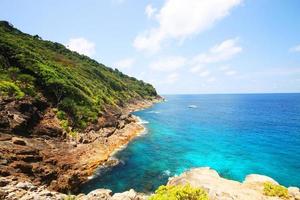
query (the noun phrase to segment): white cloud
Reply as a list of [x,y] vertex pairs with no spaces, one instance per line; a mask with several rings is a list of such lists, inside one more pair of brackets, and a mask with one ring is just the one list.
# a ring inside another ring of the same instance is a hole
[[290,51],[293,52],[300,52],[300,44],[296,46],[291,48]]
[[120,60],[114,63],[114,67],[121,69],[131,68],[135,62],[135,59],[133,58],[126,58],[121,60]]
[[156,8],[153,8],[151,4],[150,4],[146,6],[145,11],[146,14],[148,18],[150,18],[154,15],[157,10]]
[[81,54],[83,54],[87,56],[91,56],[95,54],[95,44],[92,42],[87,40],[87,39],[81,37],[79,38],[73,38],[69,39],[68,43],[66,45],[67,48],[73,51],[75,51]]
[[183,57],[178,56],[174,56],[172,57],[168,57],[155,61],[151,63],[150,63],[149,67],[154,70],[159,71],[173,71],[181,67],[186,64],[186,59]]
[[176,39],[183,40],[186,38],[204,31],[211,27],[215,22],[223,18],[229,14],[231,9],[236,6],[240,4],[242,0],[211,0],[207,1],[201,0],[188,0],[184,1],[180,0],[166,0],[164,4],[155,17],[158,22],[159,26],[154,28],[149,29],[144,32],[136,37],[133,44],[136,49],[141,50],[145,50],[149,51],[154,52],[160,49],[162,42],[168,39]]
[[226,40],[219,44],[213,47],[206,53],[202,53],[194,57],[192,62],[198,65],[200,64],[201,65],[205,64],[216,63],[225,61],[229,60],[242,51],[242,47],[241,47],[237,44],[239,39],[235,38],[234,39],[230,39]]

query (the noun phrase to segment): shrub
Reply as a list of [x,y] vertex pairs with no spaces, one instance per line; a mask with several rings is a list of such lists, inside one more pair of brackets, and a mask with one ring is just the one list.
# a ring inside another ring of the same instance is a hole
[[56,115],[58,119],[63,120],[65,120],[67,117],[66,113],[63,111],[57,111]]
[[66,131],[68,132],[69,130],[69,125],[68,120],[61,120],[60,123],[61,127]]
[[265,182],[264,185],[264,189],[263,191],[266,196],[275,196],[283,198],[287,198],[288,196],[288,192],[287,188],[284,187],[280,185],[276,185],[270,182]]
[[22,98],[25,95],[15,83],[8,81],[0,81],[0,95],[12,97],[16,97],[18,99]]
[[149,200],[209,200],[208,195],[204,189],[200,188],[194,188],[189,185],[184,185],[186,186],[177,185],[179,186],[160,186],[155,192],[155,194],[150,197]]
[[78,134],[76,131],[69,131],[68,133],[71,137],[76,138]]

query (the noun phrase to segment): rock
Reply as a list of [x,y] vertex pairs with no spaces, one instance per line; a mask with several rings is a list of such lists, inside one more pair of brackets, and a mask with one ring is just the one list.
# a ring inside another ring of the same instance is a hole
[[32,168],[33,168],[31,164],[26,163],[23,161],[17,161],[13,163],[12,163],[11,167],[12,167],[23,173],[28,174],[32,174]]
[[16,188],[27,190],[33,188],[35,188],[35,186],[28,182],[19,182],[16,186]]
[[267,176],[255,174],[251,174],[247,176],[246,177],[243,183],[246,184],[261,183],[270,182],[276,185],[279,185],[278,182],[277,182],[273,179]]
[[111,190],[105,189],[98,189],[94,190],[87,195],[85,195],[87,196],[81,199],[83,200],[110,200],[110,199],[112,192]]
[[2,200],[6,199],[6,198],[8,194],[8,192],[3,190],[3,189],[0,188],[0,199],[4,199]]
[[125,124],[126,123],[122,120],[123,121],[119,121],[118,125],[118,129],[120,129],[124,128]]
[[[9,184],[10,181],[7,179],[3,177],[0,177],[0,187],[3,187]],[[0,199],[1,199],[1,198],[0,197]]]
[[272,179],[268,177],[259,175],[251,175],[247,177],[245,181],[241,183],[237,181],[230,180],[220,177],[216,171],[208,168],[195,168],[183,173],[179,176],[175,177],[169,179],[168,185],[184,185],[189,184],[194,187],[202,188],[207,191],[209,196],[210,200],[225,200],[229,199],[240,200],[270,200],[275,198],[269,197],[264,195],[262,190],[261,183],[266,181],[270,181],[274,183],[278,183]]
[[130,190],[126,192],[121,193],[117,193],[113,195],[112,200],[134,200],[136,198],[137,194],[132,188],[131,190]]
[[300,192],[298,187],[288,187],[288,194],[294,198],[296,200],[300,200]]
[[8,141],[12,139],[12,136],[7,134],[0,134],[0,141]]
[[19,145],[21,145],[25,146],[26,144],[26,143],[23,139],[16,137],[12,137],[12,143]]
[[5,159],[0,159],[0,165],[7,165],[8,163],[9,162]]

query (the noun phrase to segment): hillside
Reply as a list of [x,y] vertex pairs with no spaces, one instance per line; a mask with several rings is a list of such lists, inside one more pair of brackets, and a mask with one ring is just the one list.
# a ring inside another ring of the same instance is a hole
[[38,36],[32,36],[21,32],[3,20],[0,24],[0,177],[9,177],[19,182],[28,181],[38,186],[45,186],[52,190],[61,191],[66,193],[70,191],[78,192],[81,186],[94,172],[101,165],[114,165],[118,162],[110,159],[111,154],[117,149],[126,144],[141,133],[144,129],[136,117],[131,114],[132,111],[150,106],[156,101],[160,99],[153,86],[105,66],[87,57],[71,51],[66,48],[61,44],[43,40]]
[[38,35],[33,36],[23,33],[5,21],[0,21],[0,92],[1,96],[12,96],[19,99],[27,95],[38,98],[40,94],[46,97],[48,102],[59,109],[62,118],[68,118],[68,122],[73,126],[80,129],[84,128],[91,122],[95,122],[107,105],[117,106],[121,106],[135,99],[149,99],[158,95],[152,85],[128,76],[115,69],[107,67],[88,57],[69,50],[61,44],[54,42],[42,40]]

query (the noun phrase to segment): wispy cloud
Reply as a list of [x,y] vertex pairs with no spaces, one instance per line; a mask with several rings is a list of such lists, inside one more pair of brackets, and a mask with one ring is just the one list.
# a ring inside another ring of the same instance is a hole
[[203,65],[213,63],[217,63],[229,60],[242,51],[242,46],[241,48],[238,44],[238,39],[236,38],[232,39],[229,39],[224,41],[217,45],[216,45],[209,50],[208,52],[199,54],[200,55],[195,56],[192,62],[193,62],[198,65]]
[[135,59],[133,58],[126,58],[121,60],[120,60],[116,62],[112,65],[115,65],[113,66],[119,69],[123,69],[130,68],[134,65],[135,61]]
[[291,52],[300,52],[300,44],[291,48],[290,49]]
[[170,57],[166,57],[158,60],[151,63],[150,63],[149,67],[154,70],[159,71],[173,71],[182,67],[186,63],[186,59],[184,57],[176,56],[172,56]]
[[149,19],[153,17],[151,16],[154,16],[155,12],[156,14],[157,9],[152,7],[152,5],[150,4],[148,4],[145,9],[145,13]]
[[[151,28],[140,34],[136,37],[133,44],[136,49],[140,50],[144,50],[152,52],[156,52],[161,48],[161,44],[166,40],[171,39],[176,39],[181,41],[186,38],[204,31],[211,27],[217,21],[223,18],[229,14],[231,9],[236,6],[240,4],[243,0],[212,0],[208,1],[192,0],[188,0],[184,1],[180,0],[166,0],[165,3],[159,11],[155,18],[159,24],[158,27]],[[148,8],[149,14],[151,10]],[[152,15],[153,13],[151,8]]]
[[[195,56],[190,59],[191,60],[190,65],[191,67],[189,71],[203,78],[206,78],[207,82],[212,82],[216,81],[216,77],[213,76],[213,73],[210,65],[215,64],[223,63],[228,61],[232,59],[238,54],[242,51],[242,47],[238,44],[238,39],[236,38],[232,38],[234,39],[229,39],[222,42],[221,43],[214,46],[207,51],[208,52],[201,53]],[[232,76],[238,73],[234,70],[227,66],[224,66],[219,69],[227,76]]]
[[66,43],[66,47],[71,50],[74,51],[79,52],[77,53],[83,54],[87,56],[91,56],[95,54],[95,47],[96,45],[92,42],[82,37],[78,38],[72,38]]

